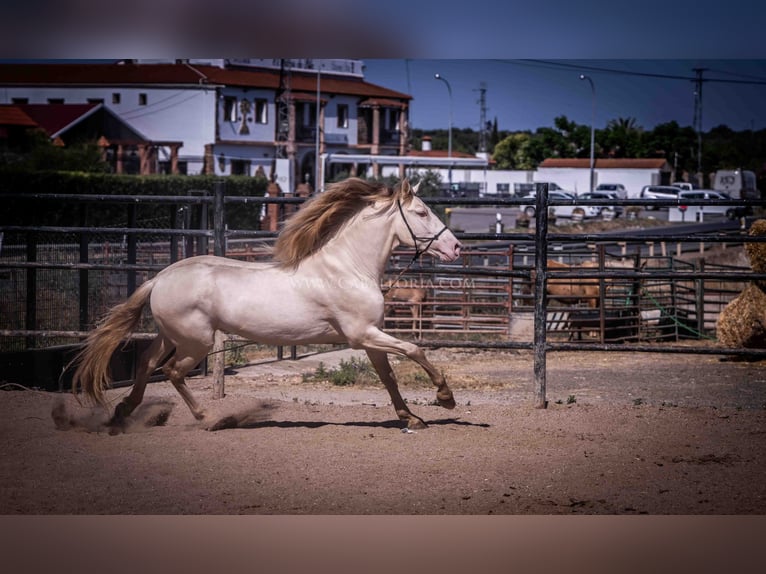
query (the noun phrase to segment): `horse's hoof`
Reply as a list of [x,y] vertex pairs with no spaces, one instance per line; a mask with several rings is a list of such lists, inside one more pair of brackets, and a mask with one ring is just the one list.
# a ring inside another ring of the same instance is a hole
[[437,393],[437,404],[442,407],[448,409],[453,409],[457,406],[453,396],[451,390],[446,393]]
[[107,425],[108,433],[110,436],[116,436],[125,433],[125,426],[124,422],[114,422],[110,421]]
[[409,421],[407,427],[408,430],[422,430],[428,428],[426,423],[421,419],[413,417]]
[[214,422],[210,425],[206,427],[206,430],[211,431],[211,432],[220,430],[236,428],[238,427],[238,421],[236,417],[232,416],[226,416]]

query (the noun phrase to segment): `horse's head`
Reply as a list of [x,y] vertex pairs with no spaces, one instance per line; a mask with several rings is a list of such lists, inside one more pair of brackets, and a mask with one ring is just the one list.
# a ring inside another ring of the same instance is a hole
[[443,261],[453,261],[459,257],[462,245],[447,227],[417,195],[419,183],[413,188],[407,179],[404,179],[395,194],[395,201],[399,215],[396,219],[396,231],[398,240],[403,244],[415,248],[417,254],[426,253],[437,256]]

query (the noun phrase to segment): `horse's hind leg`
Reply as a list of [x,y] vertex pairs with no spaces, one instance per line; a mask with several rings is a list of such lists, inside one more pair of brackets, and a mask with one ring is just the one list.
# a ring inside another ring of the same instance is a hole
[[198,364],[204,358],[208,351],[208,347],[201,345],[178,347],[175,354],[162,369],[180,395],[196,419],[201,421],[204,417],[204,411],[199,405],[185,382],[185,377],[188,372]]
[[152,342],[140,357],[136,372],[136,378],[130,393],[117,406],[108,425],[117,431],[124,426],[126,419],[142,401],[147,383],[149,378],[156,368],[161,360],[170,350],[173,346],[160,334]]
[[369,358],[390,396],[396,413],[400,420],[406,422],[409,429],[419,429],[426,428],[425,422],[410,411],[400,394],[396,380],[386,353],[384,352],[368,349],[366,352]]

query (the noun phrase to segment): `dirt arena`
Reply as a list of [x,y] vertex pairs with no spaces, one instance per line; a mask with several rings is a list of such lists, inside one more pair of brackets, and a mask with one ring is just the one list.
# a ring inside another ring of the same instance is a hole
[[[340,387],[323,381],[304,382],[302,373],[314,373],[321,361],[326,369],[360,353],[345,350],[288,361],[251,364],[226,375],[226,398],[213,401],[211,377],[190,378],[190,387],[209,409],[206,424],[196,422],[169,383],[149,384],[146,399],[126,432],[112,437],[102,426],[108,414],[80,407],[71,395],[23,390],[10,383],[0,395],[0,494],[0,514],[475,514],[766,514],[766,371],[764,363],[723,361],[717,356],[581,352],[551,353],[547,359],[547,409],[534,409],[532,353],[524,351],[489,352],[440,349],[428,354],[446,374],[458,404],[452,412],[433,405],[435,393],[407,360],[394,362],[405,397],[414,412],[430,423],[425,431],[403,432],[381,384]],[[204,428],[224,419],[230,428],[210,432]],[[128,390],[109,390],[110,399],[116,401]]]

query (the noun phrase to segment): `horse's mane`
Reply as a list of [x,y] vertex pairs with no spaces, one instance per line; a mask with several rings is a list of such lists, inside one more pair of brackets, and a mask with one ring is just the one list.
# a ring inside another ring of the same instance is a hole
[[396,195],[394,190],[380,183],[373,183],[357,178],[351,178],[332,184],[325,191],[309,200],[293,215],[286,222],[275,243],[273,254],[280,266],[294,268],[303,260],[323,247],[340,229],[348,220],[364,208],[382,200],[390,203]]

